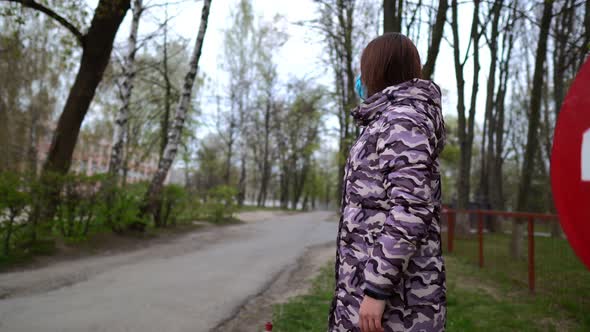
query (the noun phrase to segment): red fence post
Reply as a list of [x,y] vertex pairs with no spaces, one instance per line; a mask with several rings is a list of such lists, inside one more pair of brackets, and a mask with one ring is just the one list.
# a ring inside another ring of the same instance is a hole
[[447,214],[448,228],[448,244],[447,242],[448,248],[448,252],[452,254],[454,247],[454,240],[455,222],[455,218],[456,214],[454,210],[449,210]]
[[528,266],[529,288],[530,292],[533,293],[535,292],[535,268],[534,253],[535,249],[534,240],[534,220],[533,216],[529,216],[528,221]]
[[480,268],[482,268],[484,264],[483,243],[483,224],[484,222],[483,217],[483,213],[480,211],[478,211],[478,230],[479,250],[479,264]]

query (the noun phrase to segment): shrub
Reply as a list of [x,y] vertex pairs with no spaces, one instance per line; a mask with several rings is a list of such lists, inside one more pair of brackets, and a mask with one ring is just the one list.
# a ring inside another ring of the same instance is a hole
[[237,194],[237,190],[233,187],[222,185],[212,188],[208,193],[208,198],[205,205],[205,209],[208,220],[214,223],[219,223],[231,221],[236,208],[236,203],[235,198]]
[[27,208],[31,201],[29,192],[22,177],[16,173],[10,172],[0,172],[0,234],[2,234],[2,252],[4,256],[9,255],[11,250],[16,244],[15,232],[21,230],[26,224],[26,216]]
[[176,224],[178,215],[182,213],[183,209],[187,208],[187,194],[183,186],[178,185],[173,184],[163,187],[161,203],[159,214],[159,220],[155,220],[157,225],[163,227]]
[[69,174],[61,177],[61,186],[59,205],[57,206],[55,218],[55,225],[63,237],[83,237],[87,236],[92,222],[94,222],[97,212],[100,193],[100,186],[104,177],[100,175],[90,176]]
[[101,223],[109,227],[113,232],[120,233],[127,229],[134,228],[143,221],[139,218],[139,208],[144,195],[147,189],[147,183],[135,183],[122,187],[111,187],[105,186],[101,193],[102,198],[98,210],[98,218]]
[[205,212],[203,208],[202,198],[197,196],[191,196],[187,194],[187,195],[180,209],[180,213],[178,215],[177,221],[180,222],[193,222],[191,221],[202,219],[207,217]]

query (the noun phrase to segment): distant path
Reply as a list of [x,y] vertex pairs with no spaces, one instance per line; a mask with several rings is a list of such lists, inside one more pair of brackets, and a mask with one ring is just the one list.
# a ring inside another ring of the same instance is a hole
[[4,274],[0,275],[0,288],[16,297],[0,300],[0,331],[22,332],[39,331],[168,331],[208,331],[233,313],[252,296],[259,293],[284,269],[296,262],[309,246],[335,241],[337,224],[333,212],[313,212],[277,216],[263,221],[212,229],[187,235],[171,243],[155,246],[136,252],[64,263],[37,270]]

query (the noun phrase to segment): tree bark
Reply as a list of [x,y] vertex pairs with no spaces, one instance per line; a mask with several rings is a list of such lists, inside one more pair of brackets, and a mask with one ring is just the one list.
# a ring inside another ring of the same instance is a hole
[[42,178],[52,173],[66,174],[69,169],[82,122],[87,112],[98,85],[102,79],[104,71],[109,61],[114,39],[120,25],[130,5],[130,0],[101,0],[97,7],[88,32],[84,37],[84,45],[79,70],[64,107],[62,114],[59,118],[46,161],[44,165]]
[[590,1],[586,1],[585,5],[584,28],[584,38],[583,51],[581,52],[579,66],[578,64],[578,68],[581,67],[584,62],[585,61],[590,50]]
[[507,28],[508,33],[503,35],[503,54],[500,67],[500,80],[496,100],[496,125],[494,153],[492,172],[492,178],[495,179],[494,185],[490,187],[493,205],[499,210],[503,210],[505,205],[503,186],[503,164],[504,158],[503,154],[504,150],[504,136],[505,132],[504,128],[505,118],[505,101],[508,79],[510,75],[510,62],[514,41],[514,35],[512,29],[516,20],[516,5],[510,15],[509,24]]
[[168,136],[170,117],[172,101],[172,86],[169,75],[168,56],[168,12],[166,6],[166,20],[164,28],[163,63],[162,62],[163,68],[162,72],[165,84],[165,105],[164,112],[162,115],[160,123],[161,123],[160,130],[161,139],[160,144],[159,159],[161,160],[163,157],[165,149],[168,143]]
[[[556,116],[559,114],[565,96],[566,82],[565,78],[568,62],[575,62],[574,54],[568,46],[568,38],[572,32],[575,12],[573,5],[573,0],[566,0],[563,6],[561,17],[556,23],[554,31],[554,36],[553,69],[553,90],[554,112]],[[561,229],[559,223],[551,223],[551,233],[552,237],[561,237]],[[548,135],[547,139],[551,140],[549,124],[547,120],[544,120]],[[546,119],[549,107],[548,106],[544,113]],[[550,154],[550,145],[546,149]],[[551,195],[550,191],[547,195]],[[570,59],[573,61],[568,61]]]
[[244,204],[246,197],[246,186],[247,166],[246,168],[247,159],[245,153],[245,151],[242,151],[240,164],[241,163],[240,175],[238,183],[238,189],[237,200],[238,206],[242,207]]
[[353,46],[352,37],[353,31],[354,3],[349,3],[346,7],[343,0],[338,0],[338,20],[342,35],[341,45],[343,50],[343,68],[344,70],[343,77],[346,84],[343,88],[343,104],[342,115],[344,122],[343,138],[340,143],[341,163],[340,171],[342,176],[340,178],[340,190],[342,190],[342,179],[344,175],[344,165],[348,155],[352,141],[351,122],[351,117],[349,113],[357,101],[354,87],[355,77],[352,69],[353,53]]
[[[529,207],[529,195],[534,167],[535,154],[538,148],[538,143],[537,136],[539,127],[543,80],[544,66],[546,58],[548,37],[552,16],[553,1],[544,1],[538,44],[537,47],[531,94],[529,120],[527,137],[527,141],[522,169],[517,202],[517,211],[526,211]],[[515,221],[513,224],[513,229],[511,245],[511,252],[514,258],[519,258],[523,256],[522,239],[523,232],[522,225],[523,221]]]
[[428,80],[432,79],[434,73],[436,60],[439,52],[440,46],[444,31],[444,27],[446,22],[446,14],[448,10],[449,5],[447,0],[439,0],[439,3],[437,11],[436,20],[434,26],[432,27],[431,42],[428,49],[427,58],[426,62],[422,70],[422,77]]
[[[495,0],[491,8],[492,21],[490,38],[488,40],[488,44],[491,56],[488,77],[486,94],[485,121],[486,125],[484,129],[484,136],[482,139],[482,147],[481,152],[482,154],[480,172],[480,186],[479,190],[481,195],[482,203],[490,203],[490,183],[494,185],[497,183],[497,180],[492,178],[493,174],[491,168],[494,162],[494,136],[496,129],[494,110],[494,105],[497,98],[494,93],[496,90],[496,72],[498,60],[498,45],[497,41],[499,33],[499,21],[503,4],[503,0]],[[497,227],[491,227],[494,229]]]
[[[451,27],[452,27],[454,47],[453,46],[456,80],[457,84],[458,98],[457,110],[458,114],[458,134],[460,149],[459,178],[457,182],[457,208],[464,209],[468,207],[470,192],[470,185],[471,163],[474,128],[475,107],[478,87],[479,59],[479,55],[478,46],[480,34],[478,30],[479,22],[478,16],[479,0],[474,1],[474,10],[471,29],[471,40],[474,44],[474,62],[472,93],[468,119],[466,118],[465,109],[465,82],[463,73],[465,62],[461,62],[460,53],[457,0],[453,0],[451,5],[452,13]],[[463,232],[468,231],[465,221],[461,221],[457,230]]]
[[383,0],[383,23],[384,33],[391,32],[401,32],[402,19],[403,7],[403,1],[401,0],[395,1],[397,0]]
[[[567,68],[568,58],[574,56],[568,47],[568,38],[573,28],[573,22],[574,8],[564,9],[561,14],[561,18],[554,30],[555,40],[553,59],[553,77],[554,99],[555,114],[558,115],[565,96],[565,76]],[[570,4],[570,8],[573,5],[570,0],[565,1],[564,8]]]
[[272,97],[269,93],[267,104],[265,109],[264,118],[264,139],[263,156],[263,160],[261,172],[262,176],[261,181],[261,185],[258,196],[257,201],[257,205],[260,207],[264,207],[265,205],[268,187],[270,180],[270,165],[270,145],[271,123],[271,108],[272,110],[271,99]]
[[148,190],[144,199],[140,213],[142,217],[149,212],[157,211],[158,204],[161,194],[164,181],[171,167],[179,147],[183,128],[186,116],[190,106],[191,96],[198,69],[199,60],[202,52],[202,48],[207,27],[209,12],[210,12],[211,0],[204,0],[199,31],[191,57],[188,71],[185,77],[181,98],[176,110],[173,124],[168,137],[168,142],[158,166],[158,169],[153,177]]
[[125,144],[127,137],[127,124],[129,117],[129,110],[132,92],[134,87],[135,67],[135,57],[137,50],[137,39],[140,19],[143,9],[143,0],[134,0],[132,10],[133,15],[131,24],[130,33],[128,39],[128,50],[123,67],[124,78],[122,87],[123,91],[122,96],[122,106],[117,114],[115,121],[113,143],[109,167],[109,173],[111,177],[118,178],[123,160],[123,155]]
[[40,204],[34,207],[33,215],[37,218],[49,219],[53,217],[59,198],[60,183],[54,179],[56,174],[66,174],[69,170],[74,150],[82,123],[109,61],[115,36],[122,21],[130,5],[130,0],[117,0],[111,1],[101,0],[98,4],[87,33],[83,36],[72,24],[51,10],[33,1],[13,1],[42,12],[70,30],[82,46],[82,54],[78,71],[74,83],[71,87],[63,109],[58,121],[46,159],[41,172],[40,178],[43,186],[48,189],[41,191],[36,201]]

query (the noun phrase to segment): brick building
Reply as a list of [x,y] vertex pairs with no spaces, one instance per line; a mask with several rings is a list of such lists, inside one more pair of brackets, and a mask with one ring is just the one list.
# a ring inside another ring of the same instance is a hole
[[[110,139],[81,134],[76,145],[70,169],[71,172],[88,175],[106,173],[109,165],[112,143]],[[128,162],[127,176],[126,178],[128,183],[132,183],[150,180],[153,175],[156,171],[158,166],[158,155],[155,153],[141,161],[133,158]],[[55,128],[55,124],[40,140],[37,149],[38,170],[40,170],[46,159],[51,143],[52,136]],[[165,183],[167,183],[170,175],[168,175]]]

